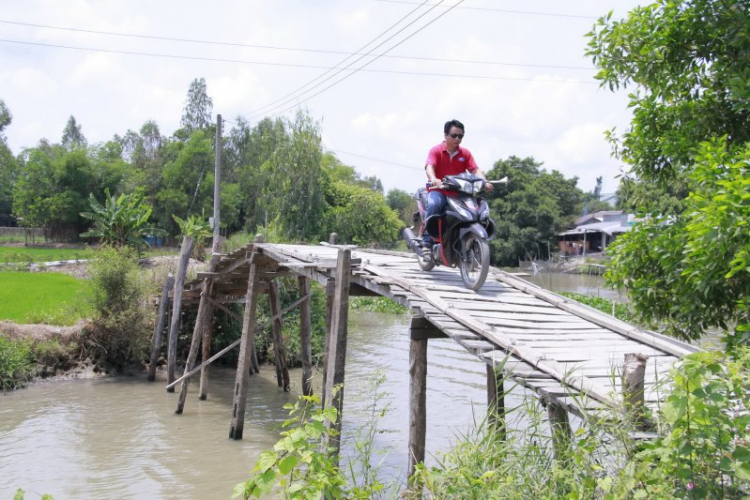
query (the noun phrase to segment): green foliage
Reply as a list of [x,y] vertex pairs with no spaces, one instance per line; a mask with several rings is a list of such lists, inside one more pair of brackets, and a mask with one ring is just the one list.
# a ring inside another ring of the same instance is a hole
[[197,130],[208,128],[212,123],[212,116],[213,102],[207,93],[207,85],[204,78],[196,78],[191,83],[188,92],[180,124],[188,135]]
[[519,259],[527,260],[548,257],[548,244],[550,249],[557,247],[556,234],[565,229],[580,213],[583,194],[576,186],[577,178],[567,179],[558,171],[549,172],[540,168],[542,164],[531,158],[521,159],[513,156],[505,160],[498,161],[487,174],[488,178],[497,179],[508,176],[510,180],[508,184],[497,186],[493,193],[487,195],[491,211],[491,216],[497,225],[497,232],[491,243],[491,257],[493,265],[514,266],[518,264]]
[[15,389],[32,378],[34,371],[34,364],[31,349],[31,343],[27,341],[15,340],[8,339],[0,331],[0,391],[6,391]]
[[189,215],[186,219],[182,219],[176,215],[172,216],[180,228],[180,231],[183,236],[194,238],[195,244],[192,255],[199,260],[204,261],[206,256],[205,243],[206,239],[212,235],[212,230],[208,221],[203,214],[201,216]]
[[632,324],[636,322],[635,317],[628,304],[612,301],[599,297],[595,297],[572,292],[559,292],[564,296],[613,316],[618,319]]
[[108,363],[118,368],[128,363],[142,361],[147,354],[150,325],[148,321],[147,298],[145,291],[145,286],[138,273],[136,256],[132,250],[126,247],[119,249],[104,249],[91,266],[92,304],[94,311],[93,324],[85,336],[86,347],[92,350],[92,354],[102,363]]
[[661,412],[661,436],[644,446],[643,450],[636,454],[631,465],[620,472],[625,479],[613,491],[618,499],[631,494],[636,498],[745,498],[750,490],[750,416],[747,412],[750,408],[750,355],[743,349],[737,359],[729,359],[725,354],[717,352],[701,352],[687,356],[680,367],[672,372],[672,389]]
[[[321,409],[319,396],[301,396],[295,404],[284,405],[290,412],[290,417],[282,425],[281,438],[275,445],[272,451],[263,451],[257,461],[248,480],[235,486],[233,499],[241,495],[245,498],[260,497],[271,493],[282,494],[284,499],[333,499],[342,498],[368,500],[381,497],[387,493],[387,488],[378,477],[378,467],[373,461],[375,451],[372,447],[380,419],[386,414],[387,408],[380,405],[382,395],[377,391],[385,378],[381,375],[375,378],[371,389],[375,398],[369,408],[370,418],[355,438],[355,450],[360,461],[358,470],[352,463],[349,468],[350,477],[345,476],[345,471],[337,466],[328,449],[323,446],[332,437],[338,438],[338,434],[332,427],[340,417],[335,407]],[[334,394],[342,389],[340,385],[334,388]]]
[[[667,219],[647,219],[622,236],[608,249],[613,255],[611,266],[605,276],[609,283],[626,288],[634,303],[634,309],[646,322],[663,324],[669,333],[685,338],[697,339],[707,328],[718,327],[725,330],[735,326],[739,332],[746,332],[750,322],[747,304],[750,296],[750,236],[747,230],[750,220],[750,173],[747,166],[750,159],[750,147],[730,151],[722,141],[702,143],[695,156],[695,165],[688,177],[692,192],[683,202],[685,209],[681,214]],[[740,333],[731,340],[736,343],[747,343],[744,333]]]
[[100,204],[94,195],[90,193],[90,203],[92,212],[82,212],[80,216],[93,221],[93,228],[79,236],[84,237],[91,237],[100,238],[101,244],[118,248],[125,246],[131,246],[137,248],[148,246],[145,236],[163,234],[163,231],[148,225],[152,210],[144,201],[142,196],[138,194],[122,194],[118,197],[112,196],[107,188],[106,193],[105,205]]
[[367,188],[338,181],[334,181],[327,195],[330,207],[325,214],[325,226],[324,234],[335,232],[339,235],[339,242],[363,245],[375,242],[392,242],[398,238],[398,232],[402,225],[397,213],[388,207],[383,196]]
[[315,407],[320,401],[318,396],[302,396],[294,405],[288,404],[283,408],[290,410],[290,417],[282,425],[281,439],[275,445],[273,451],[263,451],[251,472],[251,477],[244,483],[238,484],[234,490],[233,499],[241,495],[245,498],[258,497],[269,494],[276,486],[282,489],[284,498],[296,499],[341,498],[347,497],[346,481],[327,450],[321,450],[321,443],[326,442],[335,432],[329,427],[337,421],[339,412],[334,408],[320,409]]
[[87,145],[87,141],[84,136],[81,129],[81,125],[77,124],[75,119],[71,114],[64,130],[61,143],[63,147],[69,150],[80,148],[85,148]]
[[384,297],[351,297],[349,304],[351,308],[355,310],[359,309],[374,312],[392,314],[407,314],[409,309],[391,300]]
[[408,227],[412,226],[412,215],[416,210],[416,202],[413,195],[399,189],[392,189],[387,192],[386,200],[390,208],[398,213],[401,220],[404,226]]
[[0,319],[21,323],[44,323],[56,325],[70,325],[90,315],[91,310],[85,298],[88,293],[88,282],[60,273],[37,273],[0,271]]
[[620,138],[612,137],[616,153],[633,167],[634,173],[640,178],[661,181],[667,185],[680,170],[692,164],[692,150],[698,143],[713,137],[728,136],[733,144],[740,145],[750,139],[750,117],[748,105],[750,94],[750,68],[749,5],[741,0],[715,1],[711,0],[679,1],[660,0],[646,6],[633,9],[625,20],[617,21],[608,17],[600,19],[591,33],[587,53],[599,69],[597,77],[604,86],[614,89],[636,86],[629,95],[633,118],[630,128]]

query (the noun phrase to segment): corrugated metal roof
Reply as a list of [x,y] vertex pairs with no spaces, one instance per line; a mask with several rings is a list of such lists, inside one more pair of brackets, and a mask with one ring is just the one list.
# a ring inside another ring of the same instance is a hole
[[629,226],[624,226],[618,222],[607,221],[609,222],[602,222],[583,225],[567,231],[558,234],[558,236],[562,236],[595,232],[602,232],[609,235],[627,232],[632,228]]

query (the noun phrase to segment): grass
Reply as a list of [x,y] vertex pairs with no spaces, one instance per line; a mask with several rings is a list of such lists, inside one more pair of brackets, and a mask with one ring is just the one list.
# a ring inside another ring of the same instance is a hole
[[4,247],[0,246],[0,263],[11,264],[22,264],[51,261],[83,259],[91,258],[93,252],[89,249],[77,248],[54,248],[20,247]]
[[7,320],[19,323],[44,323],[60,325],[71,325],[80,319],[90,315],[89,302],[82,299],[88,290],[88,282],[63,274],[50,273],[0,272],[0,320]]

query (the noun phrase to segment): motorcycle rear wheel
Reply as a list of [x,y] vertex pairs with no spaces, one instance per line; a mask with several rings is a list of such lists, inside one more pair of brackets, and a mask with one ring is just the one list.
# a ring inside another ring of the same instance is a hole
[[467,260],[460,263],[460,271],[462,280],[467,288],[475,291],[481,288],[485,282],[488,274],[489,266],[489,245],[485,240],[479,239],[473,235],[469,235],[465,241],[466,247]]

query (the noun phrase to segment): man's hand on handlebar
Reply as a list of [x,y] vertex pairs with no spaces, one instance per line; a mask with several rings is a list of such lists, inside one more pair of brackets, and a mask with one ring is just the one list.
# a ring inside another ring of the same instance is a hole
[[492,192],[494,188],[493,184],[485,180],[485,190],[489,192]]

